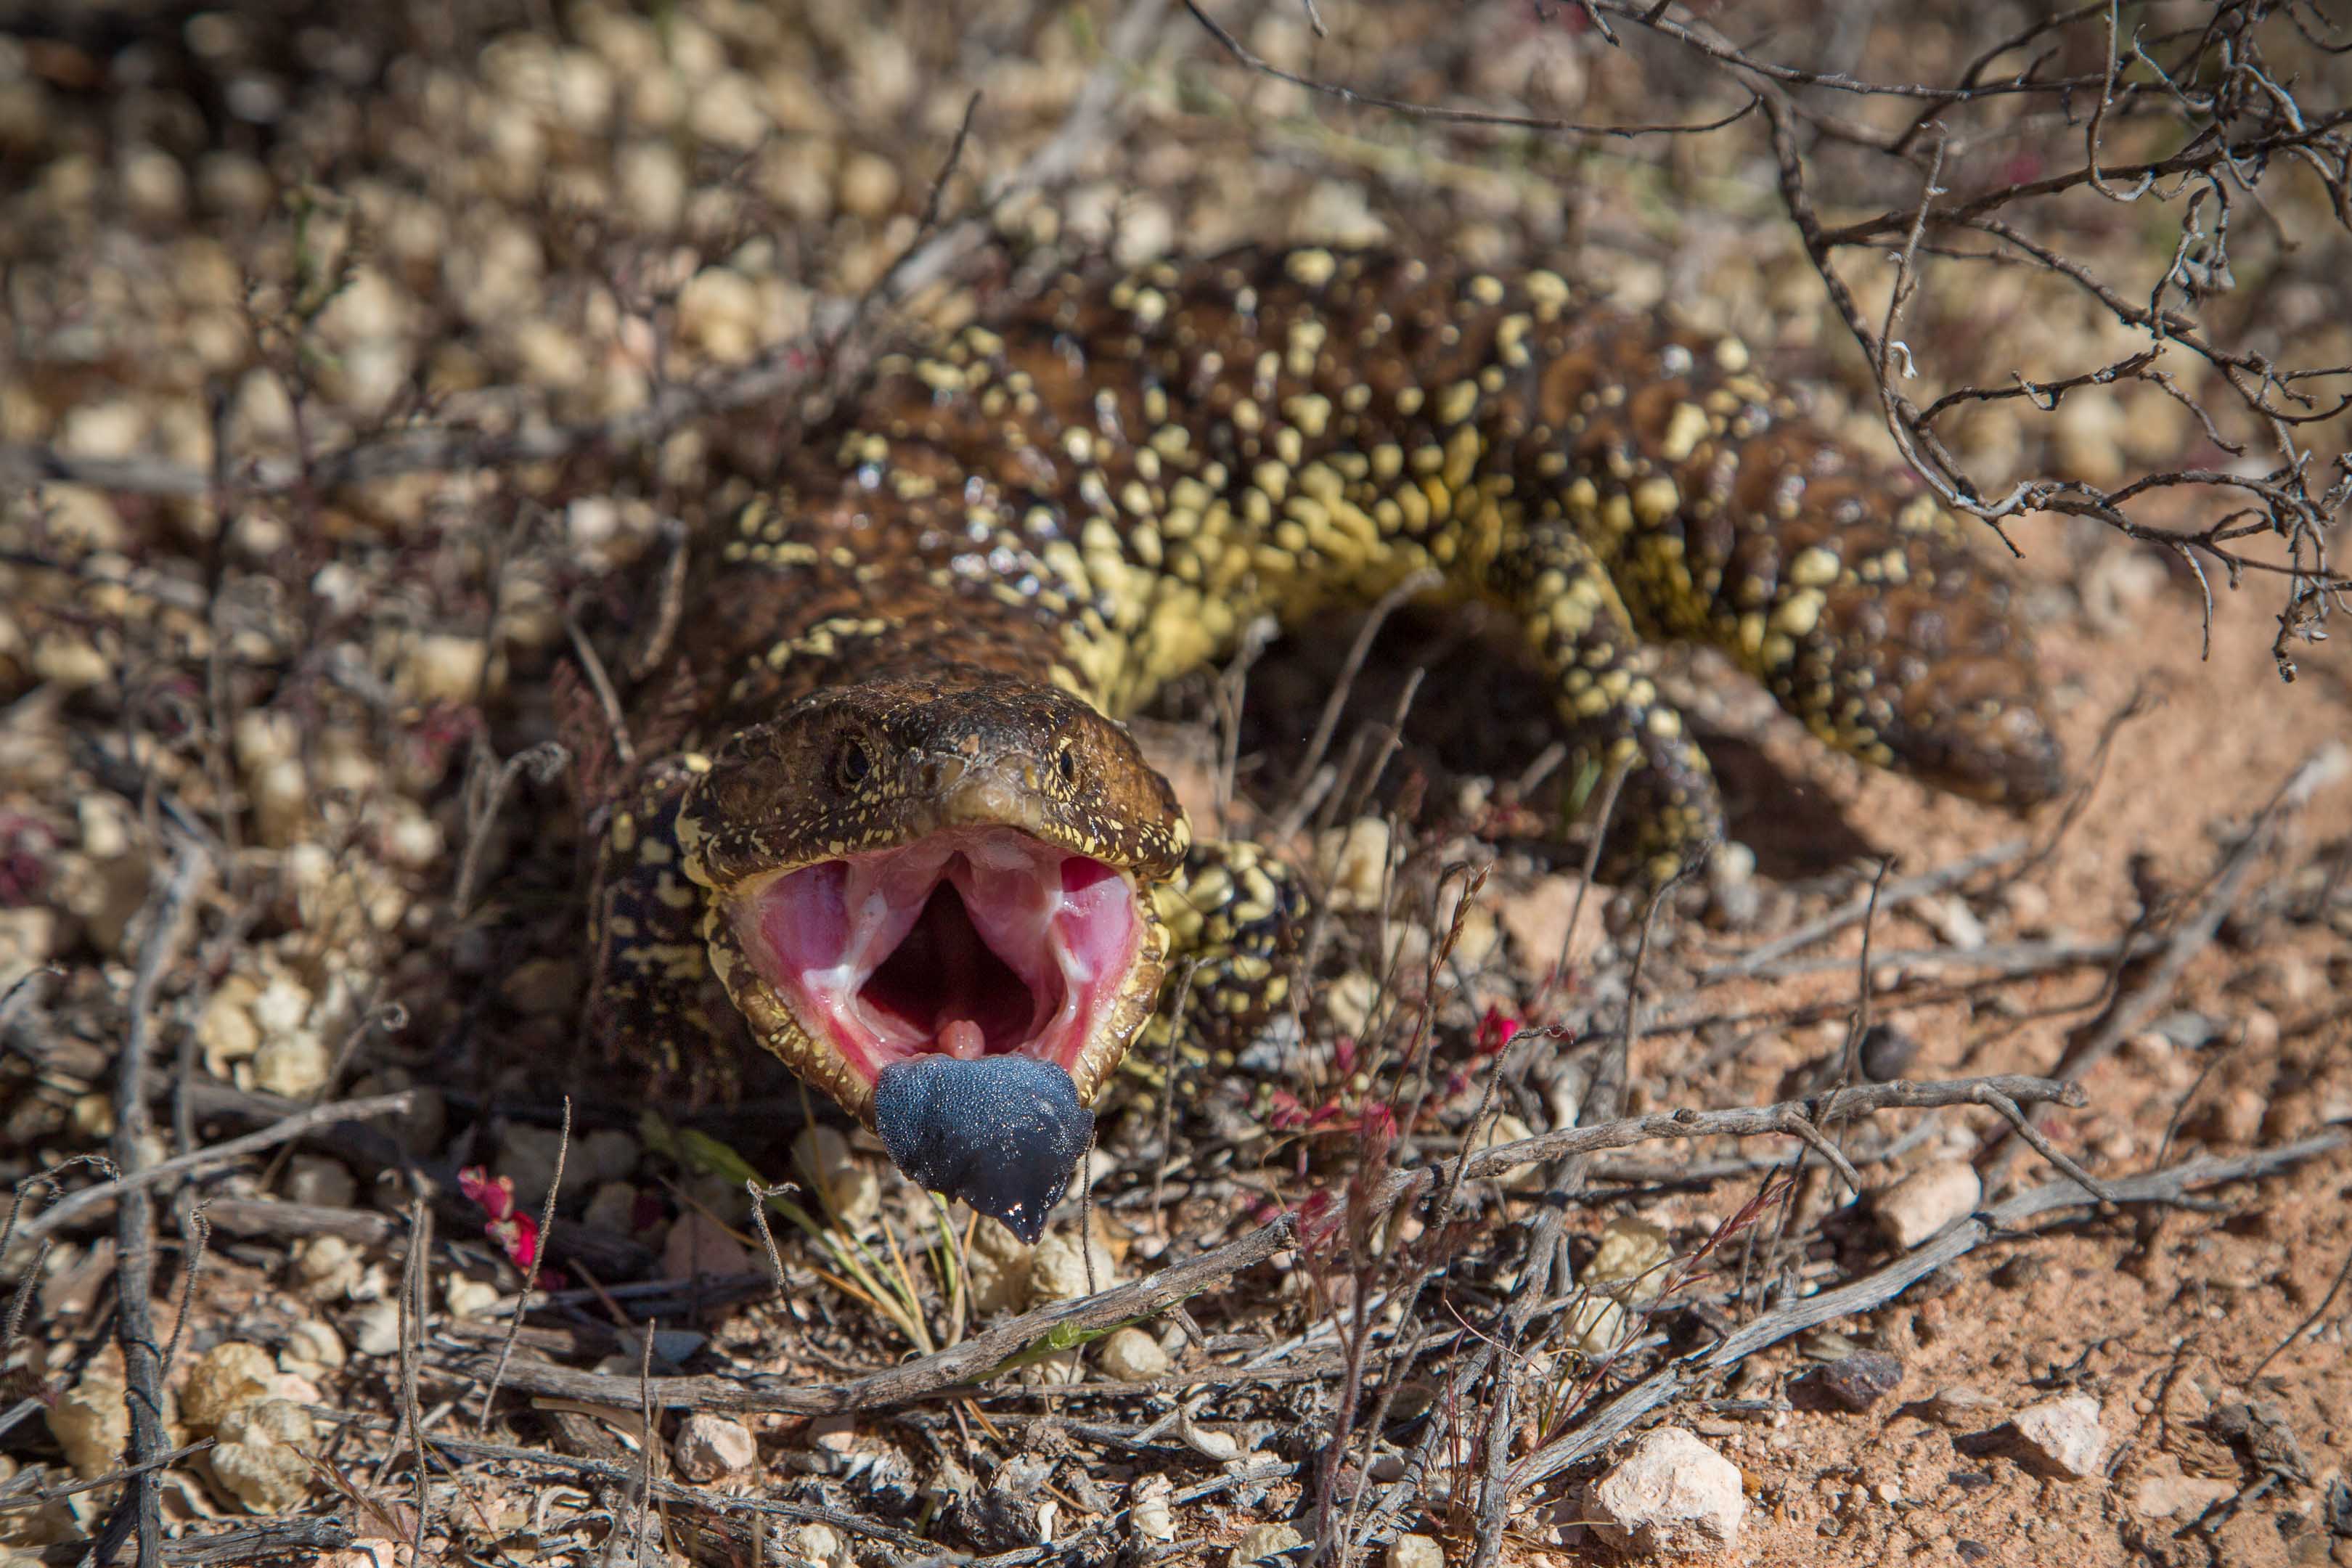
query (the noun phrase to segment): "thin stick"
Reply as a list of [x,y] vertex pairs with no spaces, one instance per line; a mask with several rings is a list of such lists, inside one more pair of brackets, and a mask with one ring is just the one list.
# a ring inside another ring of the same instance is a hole
[[616,759],[624,769],[635,766],[635,752],[621,700],[604,663],[581,626],[573,609],[567,605],[563,616],[565,629],[576,658],[598,700],[605,718]]
[[538,783],[551,783],[572,760],[567,748],[552,741],[539,743],[506,760],[499,768],[479,807],[468,824],[468,835],[452,899],[453,911],[461,919],[469,911],[478,879],[482,857],[508,793],[522,772],[529,771]]
[[2347,1250],[2346,1259],[2323,1300],[2285,1338],[2260,1362],[2245,1380],[2249,1385],[2258,1382],[2270,1364],[2324,1318],[2352,1279],[2352,1250]]
[[487,1430],[499,1384],[521,1328],[526,1305],[534,1290],[551,1243],[557,1201],[568,1153],[573,1107],[568,1092],[563,1099],[563,1111],[555,1163],[542,1209],[533,1251],[518,1301],[510,1317],[496,1366],[485,1388],[482,1405],[477,1426],[478,1432]]
[[[144,1184],[127,1188],[117,1209],[117,1331],[123,1356],[131,1435],[129,1457],[136,1470],[131,1493],[118,1508],[136,1510],[139,1568],[162,1568],[163,1551],[160,1479],[154,1464],[168,1448],[162,1421],[162,1365],[151,1316],[153,1260],[152,1208]],[[152,923],[141,948],[129,1000],[129,1031],[118,1058],[112,1158],[117,1168],[135,1175],[142,1168],[144,1145],[152,1126],[144,1077],[154,1042],[157,994],[165,973],[177,962],[186,936],[189,910],[209,858],[197,843],[182,841],[163,886],[151,901]]]
[[2007,841],[1949,864],[1881,886],[1884,873],[1844,907],[1799,925],[1780,936],[1742,952],[1737,959],[1701,972],[1696,983],[1709,986],[1734,978],[1752,977],[1768,965],[1868,917],[1874,898],[1880,909],[1893,910],[1921,898],[1941,892],[1979,872],[2021,858],[2031,847],[2027,839]]
[[427,1307],[428,1256],[432,1242],[432,1210],[425,1194],[420,1190],[411,1201],[409,1218],[409,1250],[401,1284],[399,1400],[415,1464],[413,1508],[415,1512],[410,1542],[412,1555],[422,1560],[422,1545],[429,1520],[429,1494],[422,1405],[418,1390],[419,1341]]
[[24,1226],[20,1239],[30,1240],[50,1235],[91,1209],[187,1173],[233,1162],[254,1152],[296,1140],[319,1128],[406,1112],[417,1091],[403,1090],[307,1108],[257,1131],[131,1172],[116,1179],[68,1194]]

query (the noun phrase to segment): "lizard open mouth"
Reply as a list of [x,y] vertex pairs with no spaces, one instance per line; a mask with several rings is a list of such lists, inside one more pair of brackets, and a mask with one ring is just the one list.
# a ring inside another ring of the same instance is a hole
[[968,1060],[1017,1053],[1076,1073],[1083,1051],[1116,1009],[1142,932],[1134,883],[1117,868],[1005,826],[940,830],[909,846],[833,859],[783,873],[731,905],[737,938],[745,953],[814,1037],[826,1041],[868,1086],[891,1064],[933,1054]]

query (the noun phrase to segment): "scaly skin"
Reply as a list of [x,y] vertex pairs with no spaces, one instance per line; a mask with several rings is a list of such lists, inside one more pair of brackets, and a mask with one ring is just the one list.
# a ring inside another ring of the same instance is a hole
[[[1171,796],[1117,723],[1168,682],[1220,658],[1261,613],[1293,626],[1435,568],[1451,597],[1486,596],[1518,616],[1582,765],[1631,767],[1619,809],[1648,879],[1666,878],[1719,832],[1720,808],[1705,757],[1649,676],[1654,641],[1678,637],[1724,647],[1823,740],[1865,760],[2019,809],[2055,794],[2063,775],[2009,586],[1961,547],[1958,525],[1912,484],[1803,423],[1793,402],[1758,377],[1744,344],[1597,306],[1551,271],[1499,276],[1391,256],[1306,249],[1237,253],[1112,278],[1066,277],[1043,295],[920,352],[885,359],[868,393],[787,462],[781,488],[698,544],[677,679],[693,711],[686,747],[646,768],[609,832],[594,919],[608,1024],[693,1063],[736,1011],[766,1047],[869,1122],[871,1092],[751,969],[723,911],[775,872],[992,819],[1118,868],[1143,892],[1148,927],[1112,1021],[1072,1075],[1088,1100],[1150,1013],[1169,966],[1167,934],[1223,962],[1195,983],[1213,1012],[1224,980],[1265,982],[1283,888],[1261,868],[1232,878],[1214,846],[1193,846]],[[947,756],[998,782],[972,796]]]

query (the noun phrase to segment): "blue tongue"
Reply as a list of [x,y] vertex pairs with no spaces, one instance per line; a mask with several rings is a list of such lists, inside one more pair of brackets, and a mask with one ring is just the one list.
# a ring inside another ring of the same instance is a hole
[[993,1216],[1026,1243],[1035,1243],[1092,1139],[1095,1117],[1079,1104],[1070,1075],[1057,1066],[1019,1055],[995,1055],[969,1059],[941,1053],[893,1061],[877,1077],[873,1105],[876,1128],[898,1167],[911,1179]]

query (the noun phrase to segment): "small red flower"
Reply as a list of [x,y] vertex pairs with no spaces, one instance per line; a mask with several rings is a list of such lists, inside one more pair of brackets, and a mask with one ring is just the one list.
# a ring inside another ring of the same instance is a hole
[[1480,1018],[1475,1034],[1475,1049],[1480,1056],[1490,1056],[1502,1050],[1521,1029],[1524,1021],[1519,1017],[1504,1014],[1491,1004]]
[[[467,1167],[459,1173],[460,1191],[486,1215],[485,1234],[499,1245],[518,1269],[528,1277],[540,1255],[540,1226],[534,1216],[516,1211],[512,1180],[505,1175],[491,1179],[484,1167]],[[557,1276],[543,1276],[541,1284],[557,1284]]]

